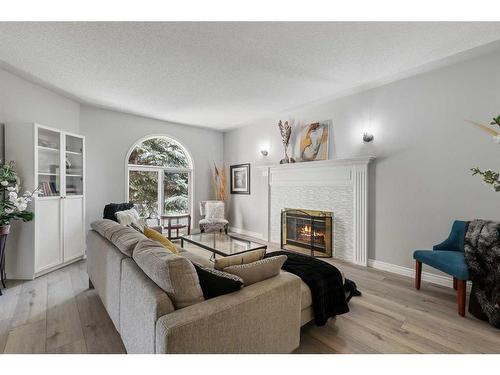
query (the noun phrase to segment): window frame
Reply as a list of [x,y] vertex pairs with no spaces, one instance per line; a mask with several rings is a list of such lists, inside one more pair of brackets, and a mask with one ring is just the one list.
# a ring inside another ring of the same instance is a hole
[[[163,211],[164,201],[164,193],[163,184],[165,172],[182,173],[188,173],[188,214],[193,215],[194,203],[194,165],[192,156],[188,149],[181,143],[175,139],[167,135],[161,134],[157,134],[144,137],[136,141],[130,148],[126,155],[125,164],[125,196],[126,202],[129,202],[129,175],[130,171],[141,171],[158,172],[158,210],[160,216],[164,215]],[[156,138],[161,138],[165,139],[169,142],[174,143],[184,151],[190,167],[172,167],[129,164],[129,158],[134,149],[141,143],[147,140]],[[193,220],[191,220],[192,226],[193,224]]]

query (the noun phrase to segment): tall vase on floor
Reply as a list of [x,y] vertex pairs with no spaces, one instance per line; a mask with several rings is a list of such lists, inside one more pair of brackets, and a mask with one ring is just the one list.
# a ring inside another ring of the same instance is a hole
[[0,163],[0,285],[0,295],[2,295],[1,288],[6,288],[5,281],[6,276],[5,267],[5,248],[7,237],[10,232],[10,223],[14,220],[21,220],[25,222],[32,220],[34,216],[33,212],[27,210],[28,206],[34,195],[38,194],[39,188],[32,191],[26,191],[20,195],[20,182],[14,167],[14,162],[5,163]]
[[2,295],[1,287],[6,288],[5,281],[6,277],[5,268],[5,250],[6,242],[8,235],[10,232],[10,225],[4,225],[0,226],[0,278],[1,282],[0,291],[0,295]]

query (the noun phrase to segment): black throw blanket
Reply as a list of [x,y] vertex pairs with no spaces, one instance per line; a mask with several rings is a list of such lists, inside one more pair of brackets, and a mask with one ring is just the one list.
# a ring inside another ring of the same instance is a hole
[[[487,221],[483,220],[475,220],[469,223],[465,239],[464,253],[466,263],[469,269],[469,276],[473,283],[469,305],[469,312],[479,318],[488,320],[491,325],[500,329],[500,240],[499,236],[500,228],[500,222]],[[481,309],[476,308],[477,303]]]
[[286,255],[287,259],[283,265],[282,269],[298,276],[308,285],[311,290],[315,324],[319,326],[325,325],[328,319],[333,316],[343,314],[349,312],[348,302],[352,296],[362,295],[357,289],[355,283],[346,279],[345,285],[342,284],[342,276],[339,270],[335,266],[310,256],[284,251],[278,251],[266,254],[266,258],[279,255]]

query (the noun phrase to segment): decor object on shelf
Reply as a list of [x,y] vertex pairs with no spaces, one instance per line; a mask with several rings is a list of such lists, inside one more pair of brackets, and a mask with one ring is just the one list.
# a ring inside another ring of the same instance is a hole
[[363,135],[363,142],[368,143],[373,141],[374,139],[374,138],[373,134],[366,132]]
[[214,182],[213,180],[216,199],[217,200],[223,201],[225,202],[227,198],[227,188],[226,190],[227,182],[227,178],[226,171],[224,167],[218,168],[214,161]]
[[27,210],[29,203],[39,190],[30,191],[26,191],[19,197],[20,187],[20,181],[15,170],[14,161],[7,163],[0,163],[0,192],[1,196],[0,201],[0,278],[1,282],[0,289],[0,295],[2,295],[1,288],[6,288],[5,281],[6,277],[5,270],[5,248],[7,237],[10,232],[10,222],[16,220],[21,220],[25,222],[33,220],[34,216],[33,212]]
[[300,157],[302,161],[307,161],[328,160],[329,132],[330,121],[323,121],[321,122],[312,123],[303,127],[300,134],[299,143],[299,147]]
[[289,157],[288,152],[288,148],[289,146],[292,129],[292,124],[289,124],[288,120],[284,122],[284,123],[280,120],[278,124],[279,127],[285,154],[283,159],[280,160],[280,164],[293,163],[295,163],[295,159],[291,157]]
[[418,250],[414,251],[413,256],[416,262],[415,285],[415,289],[420,289],[422,268],[422,263],[426,264],[441,271],[453,276],[453,286],[457,293],[458,314],[465,317],[466,291],[466,284],[469,279],[469,270],[464,257],[464,250],[465,234],[468,226],[468,222],[462,221],[454,221],[450,234],[448,238],[440,244],[433,246],[433,250]]
[[230,176],[231,180],[230,184],[231,194],[250,194],[250,163],[242,164],[234,165],[230,166]]
[[199,228],[202,233],[207,232],[219,231],[223,230],[227,235],[228,229],[228,221],[225,217],[225,205],[223,201],[200,201],[200,214],[203,218],[199,222]]
[[[500,174],[490,169],[482,170],[478,167],[473,167],[475,168],[471,168],[472,175],[480,175],[482,178],[484,183],[490,185],[492,190],[496,192],[500,192]],[[500,144],[500,133],[489,127],[473,121],[467,121],[476,126],[493,136],[493,142]],[[500,115],[490,121],[490,125],[496,126],[500,126]]]

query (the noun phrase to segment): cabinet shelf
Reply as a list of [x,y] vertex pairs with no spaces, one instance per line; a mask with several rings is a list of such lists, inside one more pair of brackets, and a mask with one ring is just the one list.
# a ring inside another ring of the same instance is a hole
[[47,176],[60,176],[60,174],[56,173],[42,172],[38,172],[38,175]]
[[47,147],[45,146],[40,146],[39,144],[38,149],[42,151],[53,152],[58,153],[60,150],[56,148]]
[[66,150],[66,154],[75,155],[80,155],[80,156],[84,154],[81,152],[70,151]]

